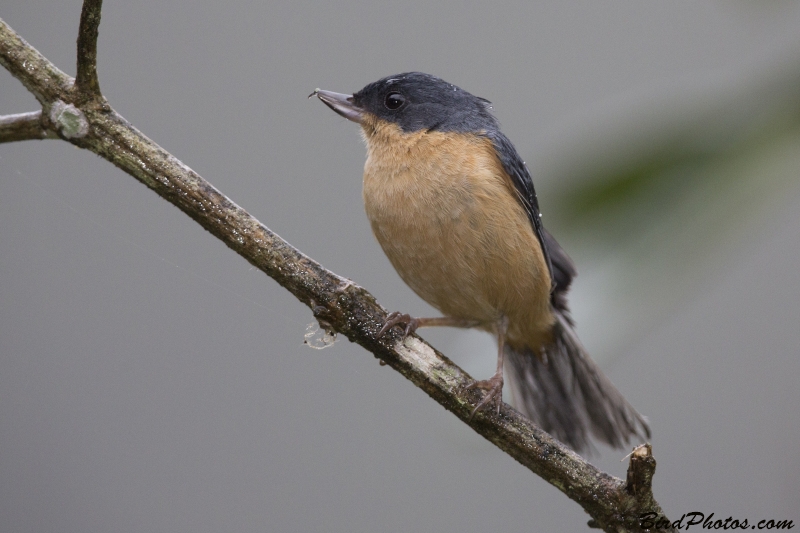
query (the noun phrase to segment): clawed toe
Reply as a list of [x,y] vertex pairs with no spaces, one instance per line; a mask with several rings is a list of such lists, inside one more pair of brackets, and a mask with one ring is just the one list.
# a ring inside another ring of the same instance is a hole
[[402,336],[403,340],[412,333],[414,333],[419,326],[419,320],[407,314],[397,312],[393,312],[388,315],[385,323],[377,335],[377,338],[380,338],[387,333],[390,329],[396,325],[405,325],[404,331]]
[[470,415],[470,420],[474,416],[476,412],[494,400],[496,404],[496,411],[499,415],[502,402],[502,398],[503,378],[502,374],[496,374],[488,380],[475,381],[466,387],[467,391],[475,388],[487,391],[485,396],[476,406]]

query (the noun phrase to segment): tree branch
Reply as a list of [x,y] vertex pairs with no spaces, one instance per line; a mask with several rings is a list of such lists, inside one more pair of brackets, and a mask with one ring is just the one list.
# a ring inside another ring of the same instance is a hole
[[34,140],[52,138],[57,138],[54,132],[46,128],[43,124],[41,111],[30,112],[4,116],[0,116],[0,143],[28,140]]
[[[474,379],[414,334],[404,342],[393,332],[379,339],[375,337],[385,320],[386,312],[366,290],[327,270],[282,239],[222,194],[187,166],[145,136],[107,105],[82,104],[81,90],[73,91],[74,80],[60,71],[0,20],[0,62],[36,96],[43,106],[48,127],[69,142],[98,154],[140,181],[180,209],[232,249],[275,280],[310,308],[323,328],[336,331],[362,346],[403,375],[480,434],[581,505],[593,519],[590,524],[608,531],[640,531],[638,517],[647,512],[663,513],[653,498],[649,481],[655,466],[649,445],[632,455],[628,483],[602,472],[536,426],[512,408],[504,404],[499,415],[492,410],[484,410],[471,417],[472,408],[481,398],[480,392],[465,389]],[[102,102],[94,68],[95,48],[100,0],[85,0],[78,46],[86,46],[92,55],[79,60],[79,82]]]
[[101,14],[102,0],[85,0],[82,8],[77,45],[77,64],[76,89],[81,95],[82,99],[88,100],[101,95],[96,67],[97,51],[97,43]]
[[18,35],[0,18],[0,64],[22,83],[25,88],[33,94],[44,108],[49,108],[50,104],[70,91],[74,80],[56,67]]

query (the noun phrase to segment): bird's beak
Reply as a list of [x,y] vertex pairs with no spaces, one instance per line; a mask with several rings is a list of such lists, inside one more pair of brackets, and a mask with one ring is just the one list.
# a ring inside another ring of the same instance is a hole
[[352,95],[342,94],[324,90],[317,89],[308,96],[310,98],[316,95],[320,100],[338,114],[352,121],[360,124],[364,116],[364,111],[353,103],[353,99]]

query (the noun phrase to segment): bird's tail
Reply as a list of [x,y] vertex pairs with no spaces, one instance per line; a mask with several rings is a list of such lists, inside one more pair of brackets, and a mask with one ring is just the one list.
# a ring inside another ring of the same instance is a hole
[[546,346],[542,354],[538,354],[531,350],[515,351],[506,346],[506,355],[510,363],[510,376],[519,408],[546,431],[579,452],[593,450],[589,435],[615,448],[623,447],[631,438],[649,439],[650,433],[647,420],[635,410],[589,357],[573,330],[570,318],[560,311],[553,309],[557,319],[554,326],[552,343]]

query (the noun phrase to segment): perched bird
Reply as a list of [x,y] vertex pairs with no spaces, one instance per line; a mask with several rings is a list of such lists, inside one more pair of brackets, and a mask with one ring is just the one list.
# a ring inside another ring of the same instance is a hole
[[591,450],[590,435],[614,447],[621,447],[632,437],[649,438],[649,426],[592,361],[577,338],[565,297],[576,271],[569,257],[543,226],[531,175],[509,139],[500,130],[489,102],[440,79],[417,71],[383,78],[350,95],[316,89],[315,95],[335,112],[359,125],[368,149],[363,178],[363,199],[372,230],[398,274],[419,296],[444,314],[439,318],[414,318],[402,313],[391,313],[380,334],[399,324],[406,335],[422,326],[447,326],[477,328],[494,334],[498,341],[497,371],[490,379],[473,383],[470,387],[487,391],[475,411],[494,401],[499,413],[502,397],[504,357],[521,409],[545,430],[577,451]]

